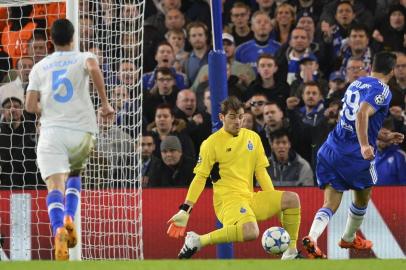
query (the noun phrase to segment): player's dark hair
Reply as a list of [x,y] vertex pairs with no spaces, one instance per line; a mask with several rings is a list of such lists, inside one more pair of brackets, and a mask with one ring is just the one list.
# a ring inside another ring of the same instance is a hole
[[242,108],[244,108],[243,104],[238,98],[234,96],[230,96],[221,103],[221,114],[225,115],[229,112],[232,111],[237,112]]
[[289,142],[291,141],[289,136],[289,132],[285,128],[281,128],[279,129],[278,129],[270,133],[270,140],[272,143],[275,139],[279,139],[282,138],[286,136],[288,138]]
[[372,69],[373,72],[381,73],[385,75],[389,74],[394,68],[396,64],[396,55],[390,52],[386,52],[384,51],[376,54],[375,55],[373,60]]
[[58,46],[64,46],[68,45],[72,42],[74,33],[74,27],[72,23],[69,20],[65,19],[57,19],[53,24],[51,28],[51,37],[54,44]]

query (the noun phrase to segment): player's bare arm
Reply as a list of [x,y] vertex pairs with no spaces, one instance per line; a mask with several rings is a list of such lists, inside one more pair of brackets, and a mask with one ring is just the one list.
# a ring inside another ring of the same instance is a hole
[[359,110],[357,113],[356,119],[355,123],[357,136],[361,149],[361,153],[364,159],[368,160],[372,160],[374,157],[374,148],[369,144],[368,137],[368,129],[369,117],[373,115],[375,112],[374,108],[369,104],[365,102],[362,102]]
[[41,107],[39,101],[39,91],[28,91],[26,95],[25,109],[27,112],[32,113],[39,115],[41,114]]

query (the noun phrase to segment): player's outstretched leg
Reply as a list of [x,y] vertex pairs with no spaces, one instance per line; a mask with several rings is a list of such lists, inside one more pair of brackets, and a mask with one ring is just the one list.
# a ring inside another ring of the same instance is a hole
[[353,192],[355,201],[351,205],[349,209],[348,214],[346,226],[341,241],[338,243],[341,248],[351,248],[360,250],[369,249],[373,246],[372,241],[364,239],[357,235],[356,236],[356,232],[360,227],[362,223],[367,210],[367,206],[369,199],[371,188],[366,189]]
[[81,187],[81,180],[80,176],[70,176],[66,182],[65,199],[65,209],[64,226],[68,233],[68,247],[71,248],[75,247],[77,243],[77,234],[74,222],[74,218],[77,208],[79,202]]
[[310,236],[307,236],[303,238],[303,245],[307,251],[309,255],[309,258],[316,259],[326,259],[327,257],[318,247],[316,243]]
[[55,249],[55,259],[59,261],[64,261],[69,259],[69,252],[67,244],[68,238],[68,234],[67,230],[63,227],[59,227],[56,232],[54,245]]
[[304,246],[308,253],[310,258],[314,258],[314,259],[318,258],[323,259],[327,257],[317,246],[317,241],[318,237],[322,234],[329,222],[333,215],[333,211],[327,207],[323,207],[318,210],[315,216],[308,236],[304,237],[302,241]]
[[188,259],[192,257],[196,252],[200,250],[202,246],[200,240],[200,236],[194,232],[187,232],[187,234],[185,238],[185,242],[183,246],[178,255],[179,260],[180,259]]

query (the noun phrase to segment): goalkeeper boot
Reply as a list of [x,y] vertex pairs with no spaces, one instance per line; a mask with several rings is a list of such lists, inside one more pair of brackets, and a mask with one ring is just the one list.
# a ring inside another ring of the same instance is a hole
[[326,259],[327,257],[317,246],[316,242],[309,236],[307,236],[303,238],[303,244],[307,251],[309,255],[309,258],[314,259]]
[[347,242],[342,239],[341,240],[338,244],[341,248],[345,248],[346,249],[350,248],[358,250],[364,250],[371,249],[373,245],[372,241],[364,239],[361,236],[357,235],[356,235],[355,239],[351,242]]
[[72,217],[68,215],[67,214],[64,218],[64,226],[68,233],[68,238],[67,242],[68,248],[73,248],[76,246],[77,242],[77,232]]
[[179,260],[180,259],[188,259],[192,257],[195,253],[201,249],[201,246],[200,239],[199,235],[194,232],[187,232],[187,234],[185,238],[185,242],[183,246],[178,255]]
[[63,227],[59,227],[56,232],[54,247],[55,249],[55,259],[59,261],[64,261],[69,259],[69,252],[67,243],[68,239],[68,234],[67,230]]
[[305,257],[295,248],[293,249],[287,249],[283,254],[281,258],[281,260],[285,260],[300,259],[304,259]]

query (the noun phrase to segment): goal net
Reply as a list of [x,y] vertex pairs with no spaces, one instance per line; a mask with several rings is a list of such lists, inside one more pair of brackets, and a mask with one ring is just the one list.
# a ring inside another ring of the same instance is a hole
[[[96,137],[96,144],[86,169],[82,175],[82,188],[80,209],[76,219],[81,230],[81,240],[77,248],[70,251],[72,259],[143,259],[142,228],[142,200],[140,154],[139,148],[141,137],[141,99],[142,49],[144,0],[78,0],[60,1],[2,0],[0,4],[0,100],[1,104],[0,139],[0,260],[9,259],[14,260],[53,259],[53,243],[45,199],[47,194],[46,187],[36,165],[36,143],[40,134],[40,127],[35,117],[23,111],[23,102],[30,70],[34,64],[54,51],[50,39],[50,27],[56,19],[78,14],[78,48],[82,51],[91,51],[97,56],[104,75],[107,93],[110,101],[116,110],[116,120],[110,123],[99,121],[99,133]],[[90,83],[91,92],[96,114],[99,103],[97,92]],[[72,13],[71,7],[79,7]],[[73,5],[73,1],[78,1],[78,5]]]

